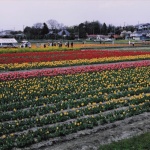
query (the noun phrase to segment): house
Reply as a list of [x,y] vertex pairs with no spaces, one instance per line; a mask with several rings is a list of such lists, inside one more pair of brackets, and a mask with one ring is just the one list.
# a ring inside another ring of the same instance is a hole
[[8,37],[10,38],[15,37],[11,34],[12,30],[5,30],[0,32],[0,37]]
[[150,33],[150,23],[145,23],[141,24],[135,25],[135,30],[131,35],[132,38],[136,40],[150,40],[150,35],[149,37]]
[[68,36],[70,36],[70,34],[66,29],[62,29],[61,31],[57,33],[53,31],[49,31],[49,33],[45,34],[45,38],[46,37],[54,36],[53,37],[55,36],[55,40],[57,35],[65,37]]
[[112,36],[114,37],[113,38],[116,40],[122,39],[122,37],[120,35],[116,34]]
[[93,40],[96,39],[97,35],[93,34],[89,35],[87,35],[87,37],[89,40]]
[[0,38],[0,48],[16,48],[19,46],[17,44],[19,43],[15,40],[17,39],[11,38]]
[[70,36],[70,34],[66,29],[62,29],[59,33],[58,31],[58,35],[61,36]]
[[137,40],[149,40],[150,38],[150,31],[144,30],[142,31],[135,31],[130,35],[132,39]]
[[145,23],[141,24],[135,25],[135,30],[137,31],[150,30],[150,23]]
[[99,39],[103,39],[110,38],[110,36],[108,35],[97,35],[97,37],[95,38]]
[[88,39],[93,40],[101,40],[110,38],[110,35],[97,35],[93,34],[91,35],[87,35]]
[[125,30],[121,32],[120,36],[125,39],[130,39],[130,37],[132,33],[131,31],[127,31]]

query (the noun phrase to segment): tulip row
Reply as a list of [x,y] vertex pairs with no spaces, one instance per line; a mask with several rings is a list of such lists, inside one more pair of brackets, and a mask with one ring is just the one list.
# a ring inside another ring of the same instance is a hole
[[50,138],[54,138],[54,137],[67,135],[81,130],[88,129],[92,129],[93,127],[101,124],[102,125],[106,123],[115,122],[113,121],[125,119],[127,117],[128,117],[142,113],[146,111],[150,111],[150,105],[149,101],[144,103],[137,106],[132,106],[130,107],[126,110],[120,110],[113,112],[111,112],[105,115],[102,115],[101,113],[97,115],[88,115],[87,117],[81,118],[76,119],[78,120],[73,120],[70,122],[65,123],[54,126],[48,126],[41,128],[37,128],[37,130],[30,130],[27,132],[23,132],[19,134],[12,133],[9,135],[5,135],[1,136],[0,141],[0,147],[2,150],[11,149],[15,147],[23,147],[28,146],[32,144],[37,143]]
[[28,109],[24,109],[18,110],[15,108],[14,107],[13,111],[1,113],[0,116],[0,121],[14,120],[18,119],[29,118],[37,115],[37,112],[39,112],[39,115],[43,115],[52,111],[52,112],[56,112],[62,110],[60,109],[74,108],[87,105],[87,104],[91,102],[95,102],[97,103],[105,101],[107,97],[107,99],[108,101],[112,99],[113,98],[118,98],[122,96],[124,96],[133,95],[134,93],[137,94],[140,92],[145,92],[145,93],[150,90],[150,88],[146,87],[148,88],[144,88],[137,90],[136,88],[136,92],[132,91],[127,91],[123,92],[123,91],[120,92],[115,94],[111,94],[105,97],[96,95],[95,94],[92,98],[92,94],[89,100],[89,98],[82,99],[78,101],[74,100],[69,100],[64,103],[56,103],[53,105],[48,105],[44,103],[43,102],[43,106],[39,107],[35,107],[36,106],[30,105],[34,107]]
[[[80,98],[83,96],[81,95],[86,96],[88,91],[89,91],[89,95],[90,94],[92,90],[97,90],[103,92],[106,87],[106,91],[110,92],[112,87],[115,88],[114,91],[116,91],[120,89],[126,89],[124,85],[128,85],[128,86],[133,89],[135,85],[136,86],[148,87],[149,85],[149,73],[150,65],[149,67],[129,68],[124,69],[120,70],[111,70],[107,71],[107,70],[100,72],[83,73],[79,74],[74,74],[70,75],[70,74],[63,76],[63,75],[51,77],[42,77],[22,79],[18,80],[6,81],[0,82],[0,84],[1,90],[3,94],[0,94],[0,102],[2,105],[16,102],[20,102],[23,100],[30,100],[34,99],[38,100],[38,98],[49,98],[52,100],[58,101],[56,97],[64,99],[66,99],[65,95],[74,95],[74,98]],[[57,95],[62,95],[60,96]]]
[[146,61],[130,62],[125,62],[112,64],[100,65],[102,64],[84,66],[74,67],[65,68],[61,68],[47,69],[37,70],[21,72],[1,73],[0,76],[0,81],[5,81],[18,79],[25,78],[25,79],[30,78],[37,77],[50,76],[54,76],[64,74],[62,75],[69,74],[73,74],[87,72],[91,72],[107,70],[122,69],[136,67],[146,66],[150,66],[150,61],[148,60],[144,60]]
[[[150,90],[148,86],[148,83],[144,82],[146,83],[129,84],[131,85],[125,84],[127,85],[120,85],[118,86],[105,88],[105,86],[101,84],[101,87],[99,88],[95,86],[94,87],[90,86],[90,90],[84,91],[78,91],[78,93],[67,93],[66,95],[65,90],[63,93],[56,95],[51,96],[51,93],[49,92],[45,94],[47,94],[46,96],[38,97],[34,97],[32,96],[31,98],[32,92],[31,95],[27,97],[29,97],[29,99],[24,99],[25,98],[23,95],[23,99],[20,99],[19,100],[14,97],[10,97],[14,100],[12,101],[11,101],[5,97],[5,92],[3,95],[4,100],[1,100],[0,112],[13,111],[15,107],[16,111],[17,110],[28,108],[30,109],[31,106],[36,106],[36,107],[40,106],[44,106],[48,104],[54,104],[57,106],[55,107],[52,105],[50,109],[54,112],[55,111],[61,110],[64,105],[64,103],[69,103],[69,108],[77,107],[82,105],[82,103],[86,104],[94,98],[92,98],[93,96],[96,101],[97,99],[98,98],[94,95],[98,95],[98,96],[102,103],[104,101],[105,95],[103,96],[102,94],[106,93],[110,93],[109,98],[106,99],[110,99],[114,96],[117,98],[121,96],[127,96],[128,94],[132,95],[137,94],[140,92],[147,92]],[[65,101],[62,100],[62,98],[65,98]],[[68,107],[68,104],[65,104],[66,107]],[[95,87],[97,89],[92,89]],[[117,92],[117,95],[113,95],[114,94],[116,94]],[[76,99],[76,101],[74,100],[72,99]],[[116,90],[117,87],[117,91]],[[63,102],[63,106],[62,104]]]
[[8,53],[0,54],[0,64],[8,64],[12,63],[12,64],[16,63],[21,64],[19,63],[36,62],[45,62],[50,61],[48,62],[55,61],[69,60],[84,59],[100,58],[113,57],[130,56],[143,55],[150,54],[150,52],[136,51],[123,51],[105,50],[87,50],[85,51],[80,50],[76,51],[63,51],[57,52],[59,51],[51,52],[36,52],[12,53]]
[[146,60],[150,59],[150,54],[146,54],[146,55],[127,56],[115,57],[106,57],[100,58],[84,59],[68,60],[61,61],[43,62],[24,63],[18,64],[20,63],[8,64],[0,64],[0,71],[6,71],[23,70],[34,69],[47,68],[60,67],[69,66],[82,65],[97,64],[102,63],[119,62],[125,61],[142,60]]
[[[0,137],[4,134],[8,134],[19,131],[23,131],[34,127],[41,127],[48,124],[52,124],[60,122],[78,118],[82,116],[96,114],[100,112],[104,112],[108,110],[111,110],[122,107],[127,106],[137,105],[150,102],[150,94],[142,94],[138,95],[135,95],[130,98],[131,97],[122,97],[118,99],[113,99],[113,95],[111,100],[102,99],[105,100],[105,102],[101,102],[101,100],[99,96],[95,101],[95,98],[91,98],[91,99],[86,101],[82,101],[78,106],[74,107],[70,107],[70,103],[68,102],[61,103],[61,104],[58,109],[57,107],[57,103],[56,105],[51,107],[46,105],[41,109],[37,108],[33,108],[29,110],[25,111],[27,112],[26,114],[27,116],[24,115],[24,110],[15,112],[5,114],[4,115],[6,115],[4,119],[3,115],[2,113],[1,117],[3,122],[0,126]],[[7,120],[8,119],[12,121],[6,122],[5,119]],[[38,114],[40,116],[37,116],[37,112]],[[32,117],[33,118],[28,118],[28,117]],[[11,115],[10,116],[10,117],[7,116]]]

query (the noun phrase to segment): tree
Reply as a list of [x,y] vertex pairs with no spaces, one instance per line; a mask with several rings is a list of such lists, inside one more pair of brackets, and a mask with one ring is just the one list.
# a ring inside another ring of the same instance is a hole
[[24,31],[23,31],[27,38],[27,39],[31,39],[32,35],[32,28],[27,26],[28,27],[25,27]]
[[86,34],[94,34],[94,26],[93,22],[91,22],[85,21],[84,24],[86,32]]
[[94,32],[93,30],[94,34],[100,34],[100,23],[98,21],[94,21],[96,22],[93,22],[93,26],[94,30],[93,28]]
[[110,24],[109,24],[107,28],[107,32],[113,34],[114,34],[115,30],[115,26],[114,26]]
[[95,21],[91,22],[85,21],[84,24],[86,28],[86,33],[89,34],[101,34],[101,25],[99,21]]
[[42,35],[46,35],[45,34],[49,33],[49,31],[48,27],[46,23],[43,23],[42,34]]
[[105,23],[103,23],[101,30],[102,34],[106,35],[107,33],[107,27]]
[[80,23],[82,24],[79,24],[79,30],[78,28],[79,36],[78,38],[86,38],[86,27],[84,23]]
[[126,31],[130,31],[133,32],[134,30],[134,26],[130,25],[128,25],[127,27],[126,25],[126,29],[125,27]]
[[122,27],[120,26],[119,26],[115,28],[115,34],[116,34],[120,35],[122,31]]
[[63,29],[64,28],[64,24],[60,23],[59,22],[57,29]]

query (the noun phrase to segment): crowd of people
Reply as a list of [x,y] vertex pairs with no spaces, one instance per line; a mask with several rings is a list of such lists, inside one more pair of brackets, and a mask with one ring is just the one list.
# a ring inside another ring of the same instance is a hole
[[[56,42],[48,42],[48,43],[43,45],[44,47],[45,48],[51,46],[53,47],[54,46],[62,47],[63,45],[64,44],[60,41]],[[70,41],[66,42],[65,41],[64,46],[69,48],[69,47],[73,48],[73,42],[69,43],[69,42]],[[38,44],[37,42],[37,46],[38,48]]]

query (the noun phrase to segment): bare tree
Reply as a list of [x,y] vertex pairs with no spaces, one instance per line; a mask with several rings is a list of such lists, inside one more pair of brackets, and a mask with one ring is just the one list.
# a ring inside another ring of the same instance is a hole
[[63,29],[65,27],[63,23],[59,23],[61,24],[58,24],[58,29]]
[[60,24],[55,20],[51,19],[47,21],[47,24],[50,30],[51,28],[53,30],[58,28],[58,24]]
[[48,24],[49,29],[53,30],[56,29],[63,29],[64,25],[62,23],[58,23],[56,20],[51,19],[47,21],[47,26]]
[[32,26],[37,29],[42,29],[43,27],[43,23],[37,23]]

